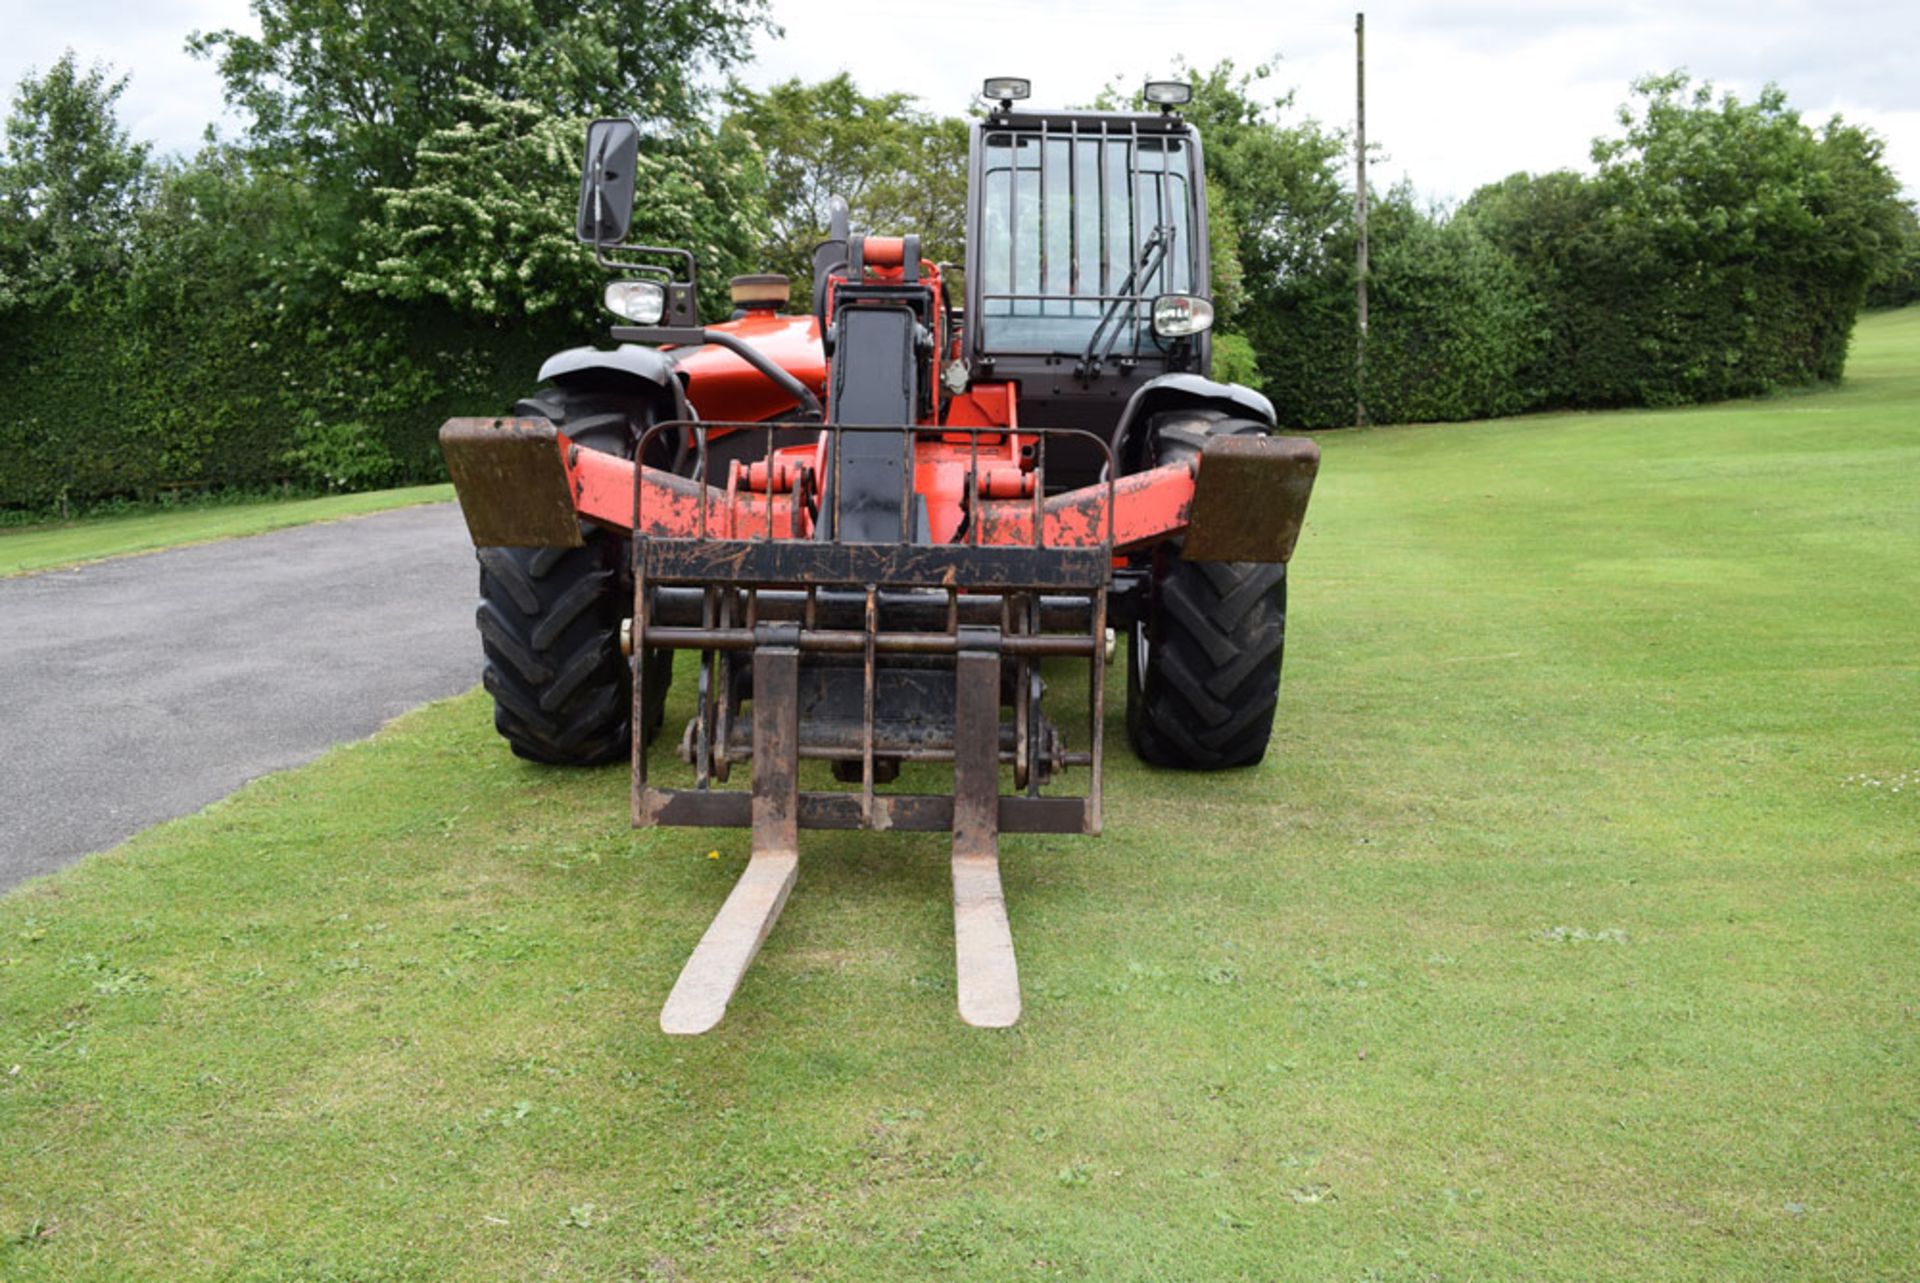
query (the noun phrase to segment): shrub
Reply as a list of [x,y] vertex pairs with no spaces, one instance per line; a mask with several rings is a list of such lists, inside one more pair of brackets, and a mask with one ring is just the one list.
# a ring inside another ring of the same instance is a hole
[[296,446],[281,457],[284,463],[304,480],[322,490],[353,491],[376,488],[393,480],[400,468],[375,429],[358,422],[312,422],[296,428]]
[[1217,333],[1212,338],[1212,377],[1221,382],[1238,383],[1257,390],[1265,386],[1256,355],[1249,341],[1239,334]]

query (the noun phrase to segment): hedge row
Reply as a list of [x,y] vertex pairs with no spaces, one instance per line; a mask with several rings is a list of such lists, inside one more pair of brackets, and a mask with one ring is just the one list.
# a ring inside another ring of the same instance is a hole
[[[1826,269],[1780,257],[1724,263],[1658,259],[1635,263],[1604,237],[1555,242],[1548,261],[1529,261],[1524,249],[1504,242],[1469,210],[1443,222],[1389,200],[1373,230],[1365,402],[1369,422],[1458,421],[1543,409],[1673,405],[1762,394],[1842,377],[1850,333],[1867,291],[1864,272]],[[1266,389],[1287,424],[1312,429],[1351,425],[1356,410],[1356,306],[1351,267],[1354,237],[1349,232],[1329,239],[1327,268],[1293,280],[1241,319],[1258,352]]]
[[1920,287],[1920,227],[1873,135],[1836,118],[1816,129],[1805,124],[1774,85],[1747,102],[1677,73],[1638,81],[1621,137],[1594,142],[1595,173],[1519,174],[1481,189],[1451,215],[1422,210],[1404,189],[1387,195],[1371,228],[1370,328],[1363,388],[1355,386],[1354,234],[1350,216],[1329,208],[1329,149],[1295,149],[1312,181],[1292,184],[1311,199],[1265,210],[1250,241],[1247,296],[1241,324],[1259,352],[1271,395],[1293,425],[1323,427],[1352,423],[1361,398],[1374,422],[1479,418],[1531,409],[1675,404],[1757,394],[1841,377],[1853,322],[1864,301],[1895,304]]
[[[364,303],[343,307],[327,322],[294,328],[259,303],[207,299],[196,309],[137,313],[109,294],[76,305],[7,318],[0,376],[0,507],[42,509],[193,487],[353,489],[442,478],[434,432],[449,414],[498,412],[527,390],[544,354],[580,339],[553,328],[491,329],[467,319]],[[1662,273],[1620,271],[1600,262],[1570,278],[1532,278],[1468,221],[1437,223],[1402,210],[1383,218],[1375,240],[1365,401],[1375,423],[1475,419],[1552,406],[1664,405],[1748,395],[1840,376],[1861,284],[1754,265]],[[1242,322],[1259,351],[1261,377],[1285,424],[1312,429],[1352,424],[1355,410],[1354,295],[1349,283],[1296,287],[1269,310],[1244,312]],[[1351,253],[1351,236],[1331,242],[1330,257]]]
[[[1595,144],[1595,174],[1520,175],[1482,189],[1451,215],[1422,208],[1405,188],[1378,198],[1371,228],[1370,329],[1363,386],[1355,364],[1355,241],[1341,140],[1310,124],[1284,128],[1257,109],[1227,68],[1196,78],[1195,118],[1205,129],[1223,314],[1236,336],[1220,346],[1237,376],[1259,379],[1289,427],[1350,425],[1362,400],[1372,422],[1474,419],[1543,408],[1673,404],[1755,394],[1841,376],[1851,327],[1871,284],[1883,300],[1917,288],[1920,231],[1871,135],[1836,122],[1812,131],[1771,87],[1749,104],[1672,75],[1643,82],[1622,138]],[[448,414],[500,411],[529,386],[544,354],[591,335],[592,270],[570,240],[574,124],[498,97],[471,96],[472,125],[428,135],[411,188],[381,193],[387,220],[356,219],[353,200],[220,148],[164,174],[126,221],[97,228],[89,267],[30,296],[0,288],[0,509],[42,509],[194,486],[360,488],[442,476],[434,431]],[[644,240],[704,247],[706,280],[746,267],[769,218],[732,131],[688,152],[670,147],[647,161],[653,193]]]
[[440,422],[454,414],[500,412],[532,386],[541,358],[561,341],[555,332],[497,330],[416,309],[410,315],[379,304],[346,303],[324,322],[293,326],[268,307],[236,294],[162,310],[136,310],[121,294],[100,290],[58,308],[7,316],[0,359],[0,461],[0,507],[53,509],[105,499],[206,487],[261,489],[289,484],[308,489],[358,489],[444,478],[435,436]]
[[[1399,193],[1381,204],[1371,225],[1369,309],[1365,390],[1366,418],[1376,423],[1471,419],[1517,413],[1534,401],[1515,376],[1537,353],[1541,337],[1539,310],[1515,264],[1463,224],[1437,222]],[[1260,352],[1265,387],[1284,423],[1310,429],[1354,424],[1359,390],[1356,385],[1356,299],[1350,272],[1356,244],[1350,230],[1330,239],[1326,267],[1296,281],[1247,322]]]

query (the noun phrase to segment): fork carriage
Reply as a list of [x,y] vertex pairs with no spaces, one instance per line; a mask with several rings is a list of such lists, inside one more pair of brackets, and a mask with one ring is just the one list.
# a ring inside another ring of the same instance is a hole
[[[661,788],[648,782],[646,746],[634,740],[634,823],[751,826],[754,837],[750,864],[672,990],[661,1019],[668,1033],[699,1033],[716,1024],[796,877],[799,828],[847,828],[951,831],[959,1011],[968,1024],[991,1027],[1014,1024],[1021,1007],[1016,963],[999,874],[999,832],[1099,832],[1106,590],[1111,564],[1111,534],[1090,545],[1048,546],[1042,509],[1033,509],[1031,546],[982,545],[983,519],[972,521],[969,541],[941,544],[778,540],[770,502],[761,538],[641,534],[634,539],[634,646],[700,650],[697,712],[679,743],[696,776],[692,789]],[[1043,711],[1042,660],[1081,659],[1088,673],[1086,748],[1071,752]],[[879,792],[904,763],[951,763],[951,794]],[[800,790],[799,763],[822,759],[857,790]],[[1089,791],[1081,796],[1041,795],[1054,773],[1073,765],[1091,767]],[[977,463],[980,428],[967,431],[971,512],[981,512]],[[751,792],[715,788],[743,758],[751,765]],[[1033,500],[1044,495],[1045,434],[1035,434]],[[652,692],[636,676],[634,724],[650,724]],[[901,438],[903,475],[910,475],[913,431],[853,429]],[[797,462],[787,482],[790,493],[807,491],[812,472]],[[636,494],[636,531],[648,529],[642,495]],[[842,513],[824,513],[831,532],[847,528]],[[779,469],[762,469],[768,501]],[[831,478],[825,489],[844,496],[844,478]]]

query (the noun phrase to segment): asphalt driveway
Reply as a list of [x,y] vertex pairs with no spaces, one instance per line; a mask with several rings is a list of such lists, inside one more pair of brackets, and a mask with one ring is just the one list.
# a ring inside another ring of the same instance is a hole
[[197,810],[257,776],[311,759],[331,745],[363,737],[413,705],[462,691],[479,680],[475,559],[456,504],[435,504],[0,581],[0,891],[108,846],[154,823]]

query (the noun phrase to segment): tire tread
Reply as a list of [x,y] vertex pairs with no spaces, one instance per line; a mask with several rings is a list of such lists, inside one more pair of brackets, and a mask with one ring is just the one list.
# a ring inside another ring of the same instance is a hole
[[[479,548],[481,602],[476,615],[485,657],[482,684],[495,701],[495,727],[519,757],[551,765],[598,765],[626,758],[630,744],[631,671],[618,646],[618,628],[630,608],[624,574],[628,541],[621,536],[583,522],[580,548]],[[515,405],[515,416],[546,417],[580,446],[631,457],[635,420],[631,398],[604,391],[561,386],[543,390]]]
[[[1286,565],[1280,564],[1185,561],[1175,543],[1158,551],[1145,626],[1150,641],[1144,674],[1138,654],[1129,653],[1128,732],[1138,755],[1150,764],[1181,769],[1216,770],[1256,765],[1266,754],[1277,704],[1285,629]],[[1184,424],[1163,430],[1157,440],[1160,464],[1196,455],[1212,433],[1266,432],[1263,425],[1221,418],[1204,431]]]

